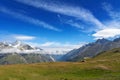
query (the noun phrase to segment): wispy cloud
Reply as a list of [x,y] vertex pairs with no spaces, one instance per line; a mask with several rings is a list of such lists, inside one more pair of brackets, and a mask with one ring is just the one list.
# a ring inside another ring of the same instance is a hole
[[101,23],[90,11],[81,7],[70,6],[63,4],[57,3],[59,4],[55,3],[57,4],[52,3],[52,0],[51,2],[47,2],[47,0],[15,0],[17,1],[31,6],[42,9],[52,12],[58,13],[64,15],[70,16],[78,19],[83,20],[87,22],[90,22],[94,25],[98,27],[96,28],[100,28],[100,29],[104,27],[105,27],[104,24]]
[[118,10],[114,9],[114,8],[111,4],[103,2],[105,3],[101,4],[103,5],[103,8],[108,14],[111,18],[111,20],[107,21],[106,21],[103,23],[107,26],[106,27],[102,29],[97,31],[97,32],[92,35],[93,37],[94,35],[95,39],[108,38],[115,38],[116,36],[120,36],[120,10]]
[[120,9],[116,10],[118,9],[114,9],[114,8],[111,4],[107,3],[103,3],[103,8],[108,14],[112,19],[113,20],[110,20],[105,23],[106,25],[107,26],[116,28],[120,28],[120,21],[119,23],[120,19]]
[[25,35],[13,35],[14,36],[11,36],[17,40],[33,40],[37,37]]
[[77,28],[82,29],[86,28],[85,27],[84,25],[79,22],[76,21],[76,22],[72,20],[69,20],[65,22],[65,23]]
[[101,5],[103,5],[103,9],[107,11],[108,15],[115,20],[120,20],[120,10],[118,10],[114,9],[112,5],[108,3],[105,2]]
[[57,14],[59,15],[57,15],[59,20],[61,23],[62,24],[67,24],[73,27],[80,29],[84,29],[86,27],[84,27],[82,23],[81,25],[81,23],[76,21],[72,19],[65,19],[62,17],[60,16],[62,15]]
[[0,33],[0,38],[1,36],[0,41],[5,41],[12,42],[16,40],[25,41],[32,41],[38,38],[35,36],[28,35],[20,34],[15,34],[7,33],[9,34],[3,33],[1,35]]
[[23,21],[31,23],[40,27],[42,27],[52,30],[57,31],[61,31],[61,30],[57,28],[46,23],[37,19],[35,19],[33,18],[20,13],[15,12],[7,8],[0,6],[0,12],[2,12],[6,14],[8,14],[14,17],[22,20]]

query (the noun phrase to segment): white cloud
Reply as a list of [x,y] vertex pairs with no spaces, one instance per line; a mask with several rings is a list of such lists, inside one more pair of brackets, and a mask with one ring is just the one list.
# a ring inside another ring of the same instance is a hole
[[57,31],[61,31],[61,30],[55,27],[44,22],[37,19],[35,19],[31,17],[27,16],[23,14],[18,13],[10,10],[4,7],[0,7],[0,11],[4,13],[8,14],[16,18],[23,20],[23,21],[31,23],[40,27],[42,27],[52,30]]
[[96,34],[95,32],[92,36],[96,38],[94,39],[108,38],[115,38],[116,36],[120,36],[120,10],[118,10],[114,9],[112,5],[108,3],[103,3],[103,8],[108,14],[112,19],[104,22],[104,23],[106,26],[106,27],[97,31],[96,30]]
[[114,29],[110,28],[108,29],[104,29],[99,31],[92,35],[96,38],[95,39],[110,38],[113,38],[120,35],[120,29],[118,29],[112,28]]
[[40,47],[46,51],[50,53],[56,53],[56,51],[59,51],[61,55],[62,50],[63,51],[65,51],[66,52],[74,49],[79,48],[84,45],[88,43],[84,42],[83,42],[76,44],[65,43],[55,42],[47,42],[40,44],[40,43],[26,42],[27,43],[33,46],[37,46]]
[[61,23],[61,24],[65,23],[63,24],[67,24],[78,29],[84,29],[85,27],[81,22],[80,24],[80,20],[78,23],[78,20],[70,19],[65,19],[60,15],[59,14],[57,15],[59,20]]
[[54,3],[51,1],[52,2],[47,2],[47,0],[43,1],[45,0],[15,0],[17,1],[25,4],[30,5],[34,7],[42,9],[53,12],[69,16],[82,20],[89,22],[90,22],[95,25],[98,27],[96,28],[100,28],[100,29],[105,27],[104,24],[101,23],[90,11],[81,7],[68,6],[68,5],[58,3]]
[[62,45],[60,43],[56,42],[47,42],[43,44],[41,44],[41,46],[48,47],[53,46],[57,46]]
[[87,43],[83,42],[82,42],[78,44],[74,44],[66,43],[54,42],[46,42],[40,45],[42,47],[46,47],[59,48],[68,48],[72,49],[81,47],[83,45]]
[[114,9],[112,5],[108,3],[103,3],[103,8],[106,12],[107,11],[108,14],[112,19],[113,20],[109,20],[105,22],[105,25],[110,28],[120,28],[120,8],[119,10],[115,9]]
[[37,37],[32,36],[22,35],[14,35],[13,38],[15,38],[17,40],[33,40]]
[[0,41],[4,41],[11,42],[18,40],[23,41],[31,41],[36,39],[38,37],[34,36],[27,35],[21,34],[15,34],[9,33],[5,34],[7,33],[3,33],[1,34],[0,35]]
[[114,9],[112,5],[108,3],[103,3],[103,9],[107,11],[108,15],[115,20],[120,20],[120,10],[118,10]]
[[69,20],[66,22],[65,23],[77,28],[82,29],[84,29],[84,25],[83,25],[79,22],[71,20]]
[[68,48],[72,49],[81,47],[83,45],[87,43],[85,42],[81,42],[77,44],[66,43],[54,42],[46,42],[41,44],[39,43],[27,42],[25,42],[34,46],[37,46],[47,48]]

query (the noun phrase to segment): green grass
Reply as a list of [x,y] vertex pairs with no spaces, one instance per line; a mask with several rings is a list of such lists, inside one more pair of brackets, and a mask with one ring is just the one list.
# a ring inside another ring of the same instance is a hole
[[63,62],[59,63],[49,63],[33,64],[26,64],[14,65],[10,65],[0,66],[0,80],[120,80],[120,70],[117,70],[110,67],[110,68],[107,67],[111,66],[113,65],[108,65],[108,66],[104,64],[99,63],[101,64],[93,63],[92,64],[89,62],[81,63],[77,62],[79,63],[66,63]]
[[120,80],[120,52],[115,50],[110,51],[106,52],[105,52],[92,59],[89,59],[84,62],[67,62],[45,63],[31,64],[27,64],[9,65],[1,65],[0,68],[0,80]]

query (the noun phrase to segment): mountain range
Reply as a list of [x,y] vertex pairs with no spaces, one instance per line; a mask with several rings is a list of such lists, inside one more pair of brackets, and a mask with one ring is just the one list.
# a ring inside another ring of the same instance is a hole
[[[39,47],[34,47],[28,44],[26,44],[20,41],[16,41],[12,43],[4,42],[0,42],[0,64],[10,64],[27,63],[32,63],[47,62],[64,61],[82,61],[87,58],[92,58],[98,55],[102,52],[110,50],[116,48],[120,48],[120,38],[117,38],[113,40],[109,40],[102,38],[104,39],[99,39],[94,42],[90,43],[87,44],[77,49],[74,49],[68,52],[62,51],[53,51],[53,55],[51,52],[47,52],[47,51],[42,49]],[[58,53],[65,53],[63,54],[56,54]],[[49,54],[50,53],[52,54]]]
[[20,41],[16,41],[12,43],[4,42],[0,42],[0,64],[11,64],[26,63],[31,63],[46,62],[53,62],[55,61],[53,57],[45,52],[44,50],[38,47],[33,47],[27,44],[23,43]]
[[87,58],[92,58],[98,55],[102,52],[110,50],[116,48],[120,48],[120,38],[117,38],[113,40],[109,40],[102,38],[104,39],[99,39],[95,41],[97,42],[90,43],[83,46],[78,49],[75,49],[70,51],[61,58],[61,61],[81,61]]

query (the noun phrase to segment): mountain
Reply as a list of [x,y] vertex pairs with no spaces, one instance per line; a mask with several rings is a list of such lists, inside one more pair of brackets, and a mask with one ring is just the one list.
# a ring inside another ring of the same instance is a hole
[[16,41],[12,43],[4,42],[0,42],[0,53],[16,53],[14,52],[19,53],[38,53],[42,54],[43,53],[44,55],[45,51],[42,49],[37,47],[33,47],[27,44],[23,43],[20,41]]
[[53,57],[45,52],[44,50],[38,47],[33,47],[27,44],[23,43],[20,41],[16,41],[12,43],[4,42],[0,42],[0,64],[11,64],[26,63],[30,63],[45,62],[53,62],[55,61]]
[[34,48],[27,44],[25,44],[20,41],[17,41],[13,43],[12,42],[12,46],[19,49],[24,50],[34,50]]
[[75,49],[69,52],[60,59],[63,61],[79,61],[83,60],[83,59],[88,57],[89,58],[93,57],[97,55],[101,52],[109,50],[116,48],[119,48],[120,46],[120,38],[116,38],[118,39],[115,39],[112,41],[105,39],[98,39],[96,42],[90,43],[78,49]]

